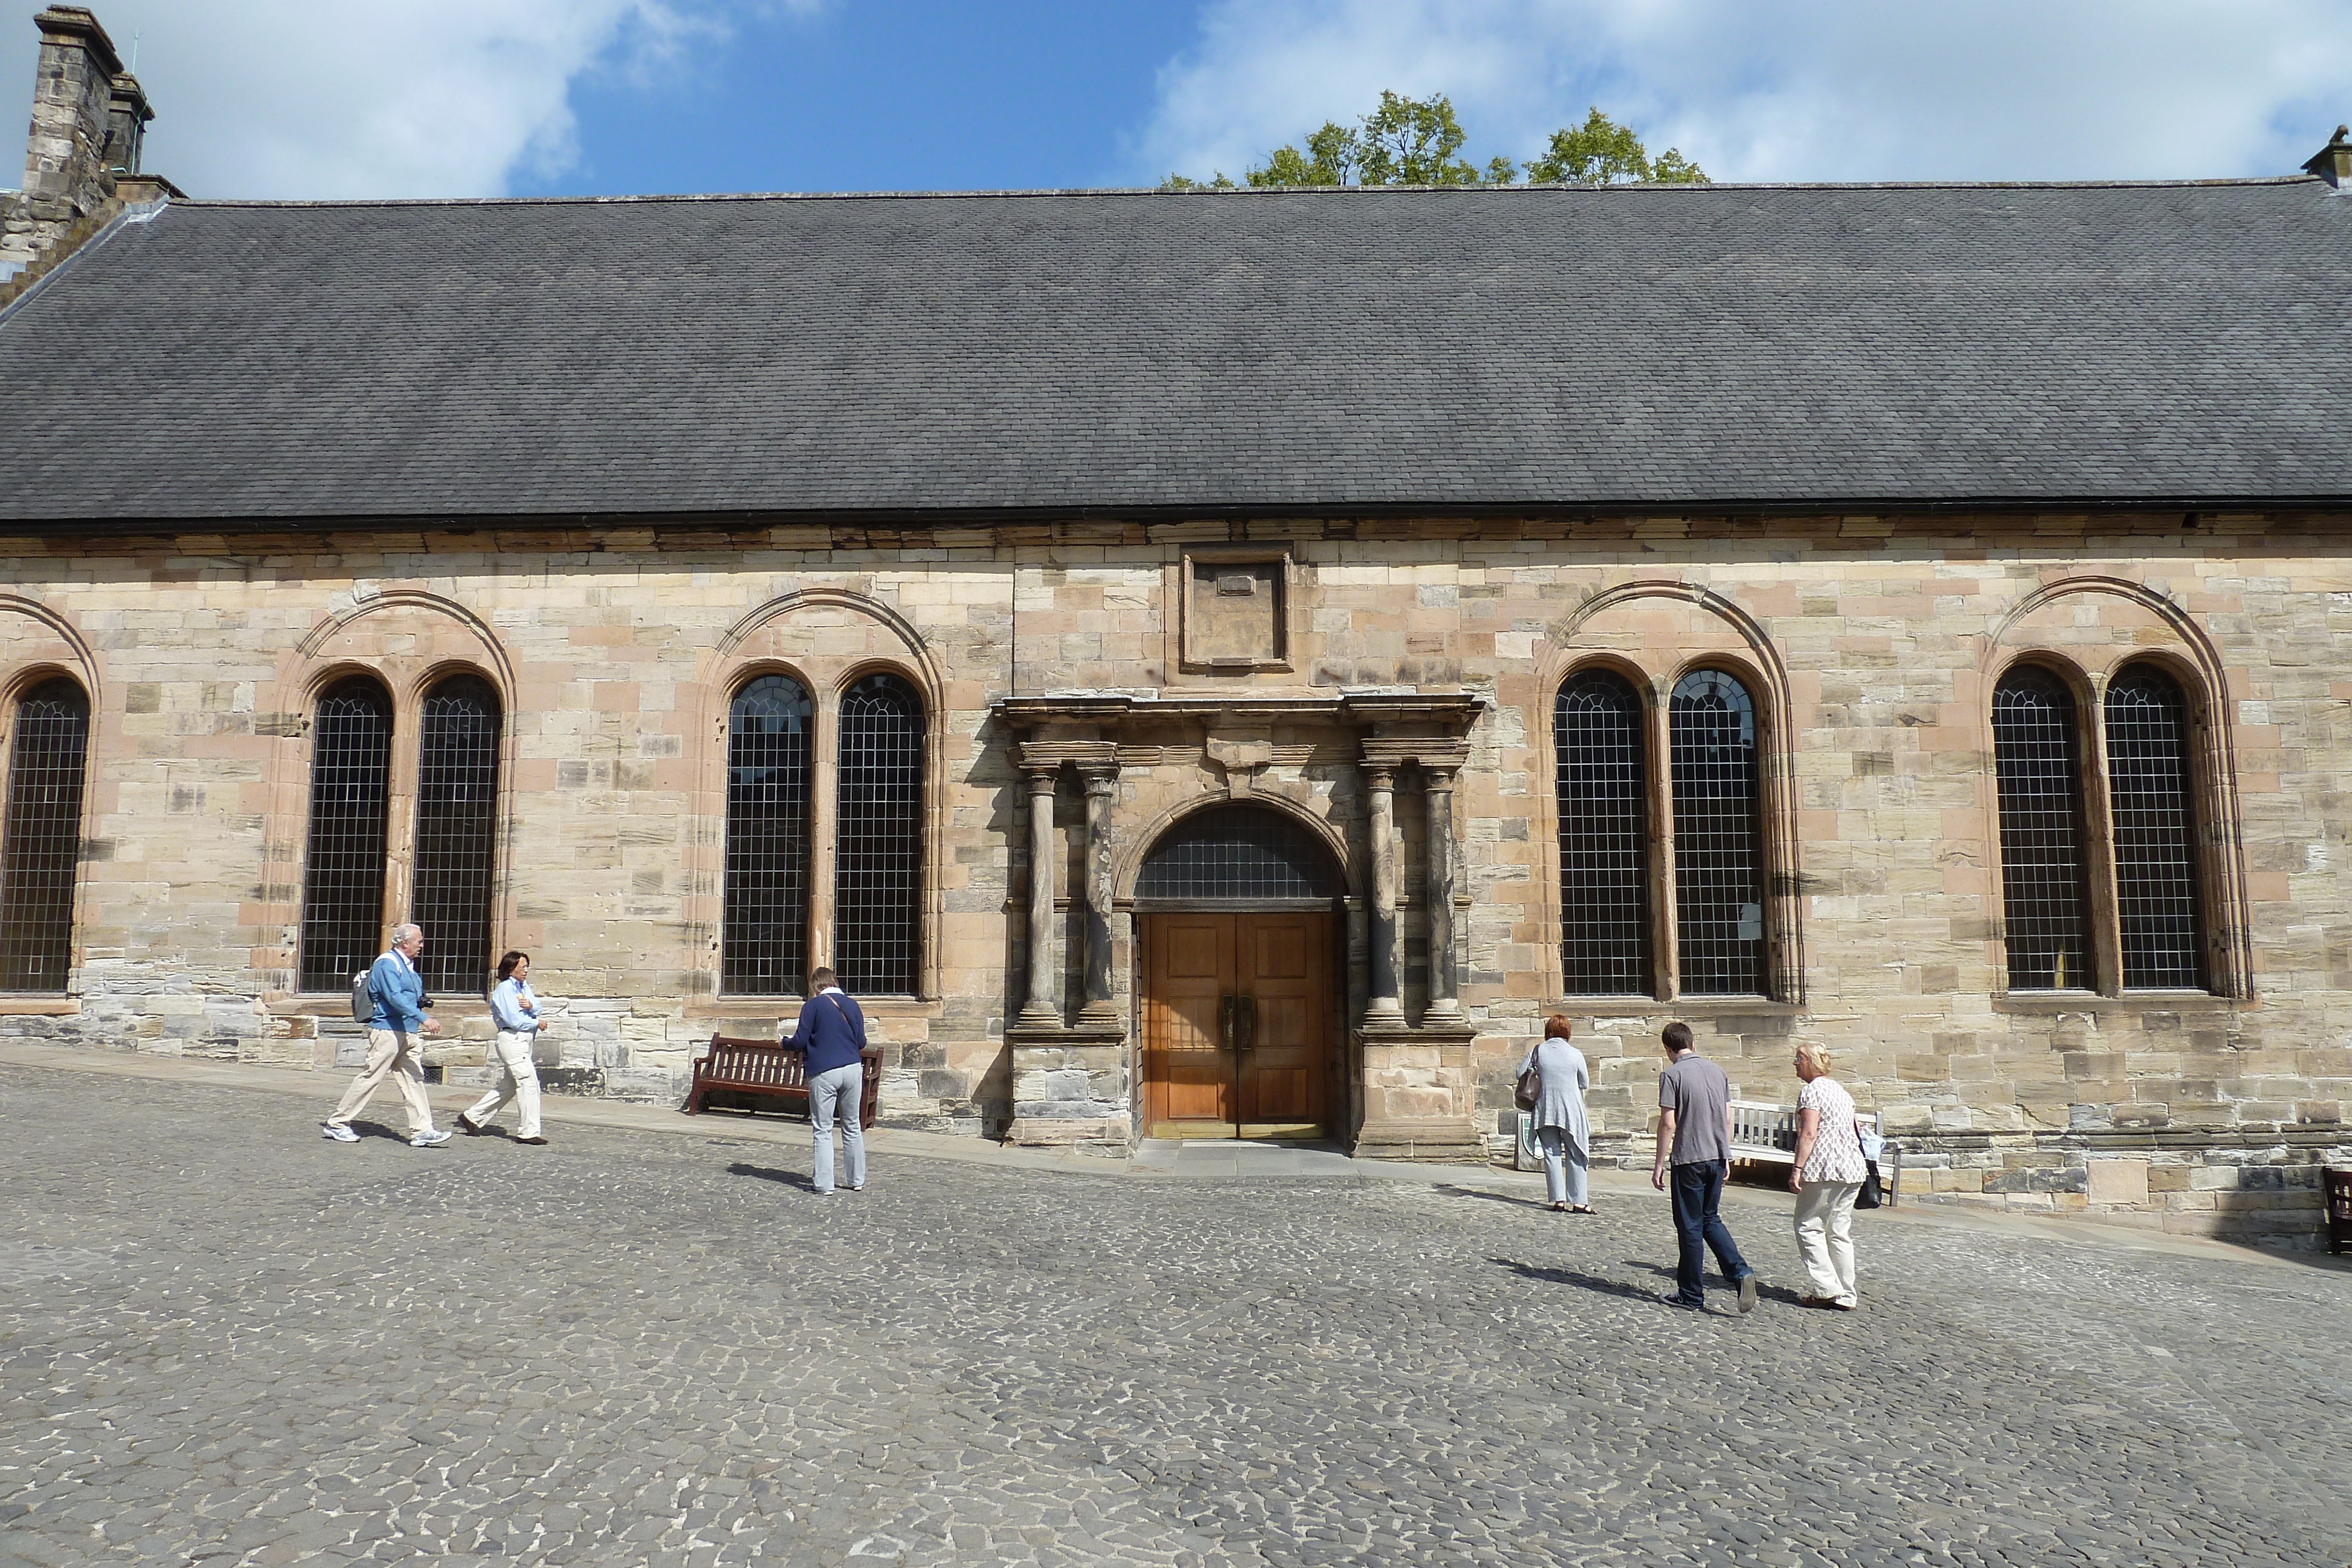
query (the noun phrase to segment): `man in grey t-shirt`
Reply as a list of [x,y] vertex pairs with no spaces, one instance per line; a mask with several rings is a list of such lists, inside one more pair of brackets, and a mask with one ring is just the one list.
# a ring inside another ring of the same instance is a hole
[[1711,1248],[1727,1281],[1738,1289],[1738,1310],[1744,1313],[1754,1308],[1759,1293],[1754,1270],[1747,1264],[1719,1215],[1719,1199],[1727,1173],[1729,1151],[1729,1084],[1722,1068],[1697,1054],[1689,1026],[1678,1021],[1666,1025],[1661,1037],[1669,1062],[1659,1082],[1660,1119],[1654,1171],[1654,1186],[1666,1191],[1671,1163],[1673,1211],[1678,1238],[1677,1291],[1664,1299],[1675,1305],[1703,1309],[1705,1253]]

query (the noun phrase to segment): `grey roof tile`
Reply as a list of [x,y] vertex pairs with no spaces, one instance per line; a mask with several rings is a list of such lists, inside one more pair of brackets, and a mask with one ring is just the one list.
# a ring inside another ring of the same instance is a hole
[[2352,199],[2304,180],[2125,185],[1738,187],[1177,194],[1114,193],[317,204],[174,204],[151,223],[120,228],[0,318],[0,519],[46,520],[554,514],[1423,507],[2352,497]]

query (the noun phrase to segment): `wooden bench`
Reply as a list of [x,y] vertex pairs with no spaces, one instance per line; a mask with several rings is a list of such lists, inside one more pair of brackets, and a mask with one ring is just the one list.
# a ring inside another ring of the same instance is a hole
[[[1792,1166],[1800,1134],[1800,1116],[1797,1107],[1734,1100],[1730,1102],[1730,1160]],[[1886,1206],[1894,1207],[1899,1180],[1901,1159],[1899,1145],[1885,1145],[1887,1158],[1880,1163]],[[1857,1112],[1856,1122],[1864,1131],[1874,1134],[1880,1130],[1876,1113]]]
[[[683,1108],[687,1114],[698,1114],[712,1093],[781,1100],[804,1115],[809,1112],[809,1094],[805,1080],[805,1052],[775,1040],[713,1035],[709,1053],[695,1061],[692,1082]],[[881,1051],[871,1045],[862,1053],[863,1081],[859,1120],[861,1129],[873,1129],[877,1117],[881,1071]]]

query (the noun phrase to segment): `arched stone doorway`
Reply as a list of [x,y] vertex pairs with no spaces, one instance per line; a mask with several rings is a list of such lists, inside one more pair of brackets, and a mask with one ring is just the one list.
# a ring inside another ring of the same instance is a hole
[[1152,846],[1134,883],[1142,1122],[1151,1136],[1307,1138],[1328,1135],[1334,1124],[1341,1041],[1342,873],[1327,845],[1305,824],[1265,804],[1231,802],[1195,812],[1172,824]]

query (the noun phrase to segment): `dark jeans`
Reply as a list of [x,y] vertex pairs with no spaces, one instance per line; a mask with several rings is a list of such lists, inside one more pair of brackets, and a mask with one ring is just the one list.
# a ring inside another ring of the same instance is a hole
[[1725,1161],[1674,1165],[1671,1189],[1675,1222],[1678,1237],[1677,1294],[1683,1303],[1703,1305],[1705,1251],[1711,1248],[1727,1281],[1735,1282],[1752,1272],[1719,1217],[1718,1205],[1728,1169]]

